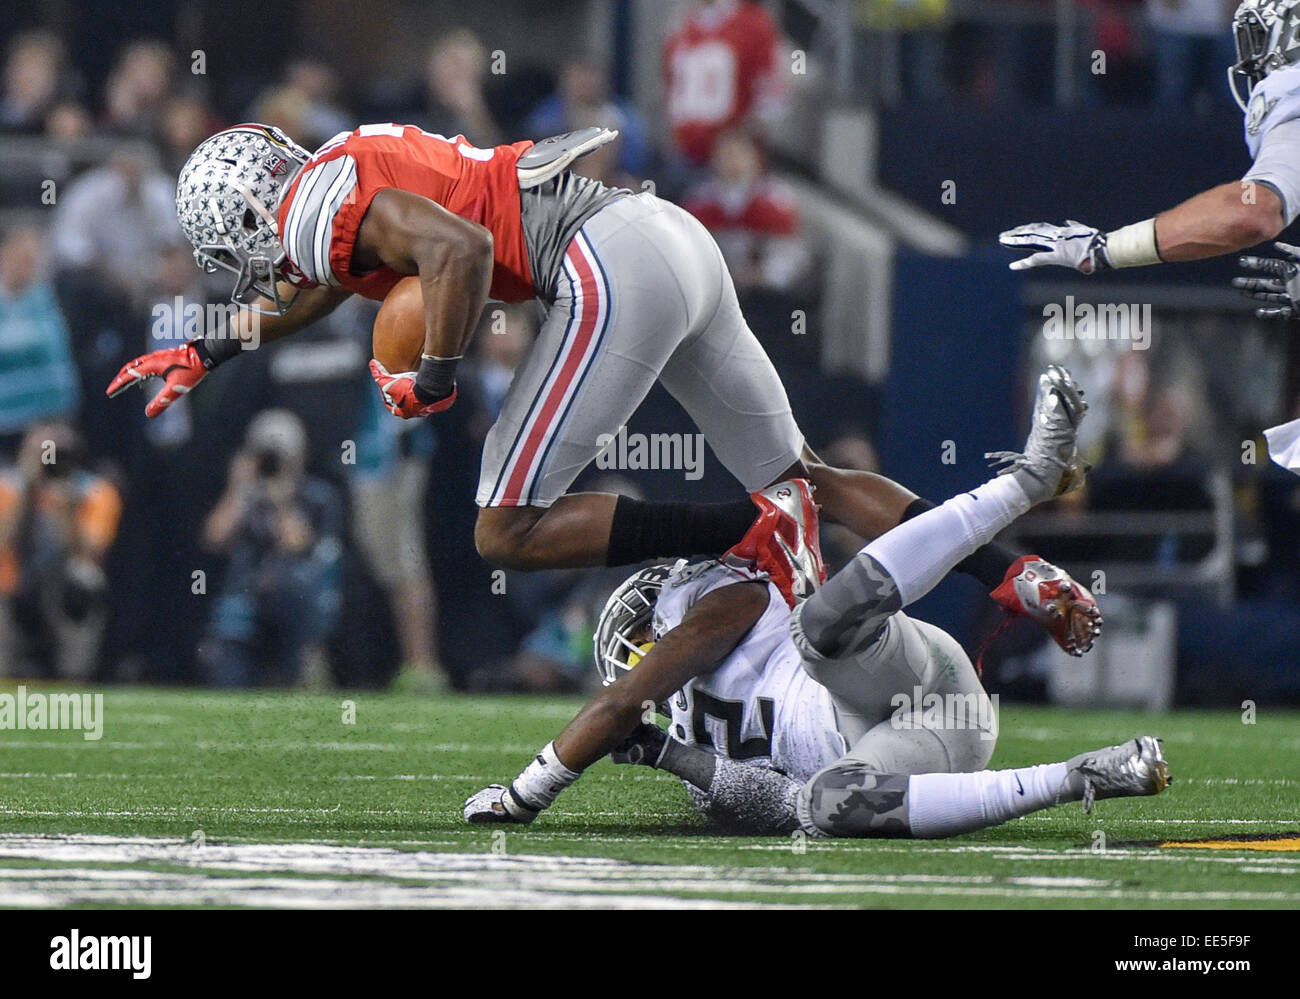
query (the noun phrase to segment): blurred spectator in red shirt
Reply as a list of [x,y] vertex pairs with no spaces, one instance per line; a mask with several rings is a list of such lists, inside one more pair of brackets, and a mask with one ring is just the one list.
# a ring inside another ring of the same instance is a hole
[[710,163],[715,176],[690,190],[682,204],[714,234],[738,289],[760,287],[775,291],[791,291],[806,274],[809,256],[805,242],[801,235],[797,207],[789,193],[766,176],[764,156],[756,141],[742,130],[728,130],[717,137]]
[[780,112],[785,92],[779,31],[768,12],[754,0],[698,0],[680,28],[667,39],[663,55],[668,118],[677,150],[694,165],[708,161],[719,133],[746,121],[752,115],[768,122]]

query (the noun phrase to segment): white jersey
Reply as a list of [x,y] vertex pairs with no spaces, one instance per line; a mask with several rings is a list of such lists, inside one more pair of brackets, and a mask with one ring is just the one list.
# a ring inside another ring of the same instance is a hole
[[1244,121],[1245,141],[1255,163],[1242,180],[1264,184],[1275,190],[1282,199],[1284,216],[1288,225],[1300,214],[1300,64],[1273,71],[1252,89]]
[[[672,737],[737,761],[771,766],[802,783],[846,753],[845,739],[838,731],[830,693],[806,673],[789,631],[789,609],[777,588],[768,582],[769,605],[740,645],[713,671],[696,677],[671,699]],[[708,592],[756,577],[714,562],[680,563],[666,582],[656,604],[654,629],[658,637],[680,624],[690,607]]]

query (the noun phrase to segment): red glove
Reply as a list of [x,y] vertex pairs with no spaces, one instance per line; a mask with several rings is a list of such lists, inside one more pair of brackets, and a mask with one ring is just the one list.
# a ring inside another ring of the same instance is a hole
[[450,395],[427,404],[420,401],[415,395],[415,380],[418,372],[413,371],[391,374],[378,360],[372,359],[370,363],[371,374],[378,386],[386,408],[396,416],[406,419],[423,417],[449,409],[456,399],[457,393],[454,384]]
[[124,365],[105,390],[109,397],[114,397],[134,385],[143,384],[149,377],[161,377],[165,383],[163,388],[146,407],[146,417],[155,417],[183,395],[195,387],[207,375],[207,370],[192,344],[155,351],[138,357]]

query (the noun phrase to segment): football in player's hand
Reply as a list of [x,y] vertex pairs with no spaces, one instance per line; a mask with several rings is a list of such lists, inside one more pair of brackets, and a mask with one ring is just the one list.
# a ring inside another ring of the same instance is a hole
[[389,372],[396,373],[418,370],[425,337],[425,327],[422,292],[418,276],[408,276],[398,282],[386,297],[374,322],[372,345],[373,355]]

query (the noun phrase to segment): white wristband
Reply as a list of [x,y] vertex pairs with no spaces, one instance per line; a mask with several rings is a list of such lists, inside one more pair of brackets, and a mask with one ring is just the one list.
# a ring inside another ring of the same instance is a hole
[[1158,264],[1163,262],[1157,250],[1155,217],[1147,220],[1124,227],[1107,234],[1104,253],[1110,266],[1117,269]]
[[579,778],[581,773],[570,770],[559,761],[552,742],[548,744],[513,782],[507,793],[506,808],[515,814],[514,805],[535,813],[549,807],[563,790]]

